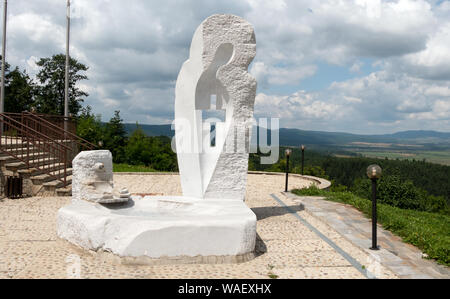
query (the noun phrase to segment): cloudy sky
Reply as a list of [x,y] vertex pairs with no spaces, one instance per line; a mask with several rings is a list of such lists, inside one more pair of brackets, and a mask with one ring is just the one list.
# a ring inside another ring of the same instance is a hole
[[[82,88],[89,92],[87,103],[107,121],[117,109],[127,123],[168,124],[173,120],[174,90],[176,78],[183,62],[188,58],[190,44],[194,31],[205,18],[216,13],[229,13],[242,16],[254,25],[257,39],[258,54],[249,71],[259,80],[255,111],[257,117],[279,117],[282,127],[310,130],[339,131],[368,134],[389,133],[404,130],[427,130],[450,131],[450,1],[401,0],[397,1],[363,0],[346,1],[328,0],[136,0],[73,0],[71,54],[90,67],[88,74],[90,80],[83,83]],[[17,65],[33,76],[36,72],[35,60],[65,51],[65,0],[10,0],[8,8],[8,35],[7,60],[13,66]]]

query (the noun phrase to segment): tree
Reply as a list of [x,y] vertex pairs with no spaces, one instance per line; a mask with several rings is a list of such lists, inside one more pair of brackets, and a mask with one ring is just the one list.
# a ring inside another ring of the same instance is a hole
[[[36,63],[40,68],[37,78],[40,84],[37,88],[36,105],[38,112],[42,113],[64,115],[65,86],[65,60],[66,58],[64,54],[53,55],[51,58],[42,58]],[[88,77],[81,73],[88,70],[87,66],[79,62],[71,56],[70,61],[69,86],[69,112],[73,115],[78,115],[81,109],[81,104],[88,95],[89,94],[76,87],[77,83],[82,80],[87,80]]]
[[124,148],[126,144],[127,133],[123,124],[123,121],[120,116],[120,111],[115,111],[114,117],[106,124],[104,129],[105,133],[104,138],[104,144],[105,148],[110,150],[113,155],[114,161],[116,163],[121,163],[125,160],[124,152]]
[[82,138],[94,144],[98,144],[101,140],[102,142],[104,137],[103,127],[101,123],[101,119],[100,115],[94,115],[92,112],[92,108],[88,105],[87,107],[82,109],[79,118],[78,116],[77,131],[77,135]]
[[177,159],[176,155],[171,148],[171,139],[165,136],[159,137],[148,137],[138,125],[136,129],[129,138],[125,149],[126,163],[133,165],[144,165],[149,166],[155,170],[162,171],[177,171]]
[[28,74],[27,75],[25,71],[21,72],[17,66],[14,70],[5,75],[6,82],[5,83],[5,112],[20,113],[24,111],[30,111],[33,104],[34,85]]
[[151,158],[152,154],[150,150],[151,145],[148,138],[142,129],[137,125],[136,129],[129,138],[125,151],[127,160],[126,162],[132,165],[144,165],[149,166],[151,163]]
[[[10,71],[10,66],[6,61],[5,72],[5,112],[19,113],[25,111],[29,111],[32,105],[33,101],[34,84],[28,75],[25,71],[21,72],[17,66],[13,71]],[[0,59],[1,61],[1,54]]]

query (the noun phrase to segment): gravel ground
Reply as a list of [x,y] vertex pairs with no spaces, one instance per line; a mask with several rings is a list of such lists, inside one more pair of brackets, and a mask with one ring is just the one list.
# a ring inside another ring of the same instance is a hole
[[[264,175],[251,174],[248,181],[247,204],[254,211],[258,218],[257,258],[238,264],[144,265],[131,265],[107,253],[88,252],[56,237],[56,214],[58,209],[70,202],[70,198],[32,198],[16,200],[0,199],[0,278],[173,278],[188,278],[192,279],[215,278],[366,278],[361,273],[329,245],[274,200],[270,194],[278,195],[292,209],[365,267],[370,267],[371,260],[369,256],[344,238],[326,224],[302,210],[298,204],[280,194],[284,187],[284,176]],[[133,194],[182,195],[178,175],[115,175],[115,183],[117,187],[126,186]],[[291,178],[290,189],[309,186],[312,182],[297,178]],[[381,278],[396,278],[392,272],[380,266],[377,276]]]

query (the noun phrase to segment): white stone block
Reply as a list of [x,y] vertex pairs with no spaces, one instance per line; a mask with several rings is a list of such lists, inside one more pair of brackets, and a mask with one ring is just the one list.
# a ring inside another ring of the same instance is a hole
[[239,256],[253,251],[255,247],[256,223],[256,215],[240,200],[204,200],[182,197],[149,197],[142,200],[137,200],[124,206],[108,207],[98,204],[82,201],[75,202],[59,211],[58,218],[58,236],[84,248],[92,250],[102,250],[111,252],[122,257],[147,257],[151,258],[170,257],[221,256]]

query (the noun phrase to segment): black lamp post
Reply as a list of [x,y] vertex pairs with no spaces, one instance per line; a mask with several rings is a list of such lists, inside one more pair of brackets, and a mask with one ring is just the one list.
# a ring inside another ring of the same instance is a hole
[[377,244],[377,181],[381,178],[382,172],[382,170],[380,166],[376,165],[370,165],[367,170],[367,174],[369,178],[372,182],[372,245],[371,250],[378,250],[380,249],[378,245]]
[[303,145],[301,146],[302,154],[302,167],[301,174],[304,175],[304,161],[305,151],[306,147]]
[[289,169],[290,155],[292,154],[292,150],[288,149],[287,149],[285,153],[286,153],[286,179],[285,192],[288,192],[288,185],[289,173]]

